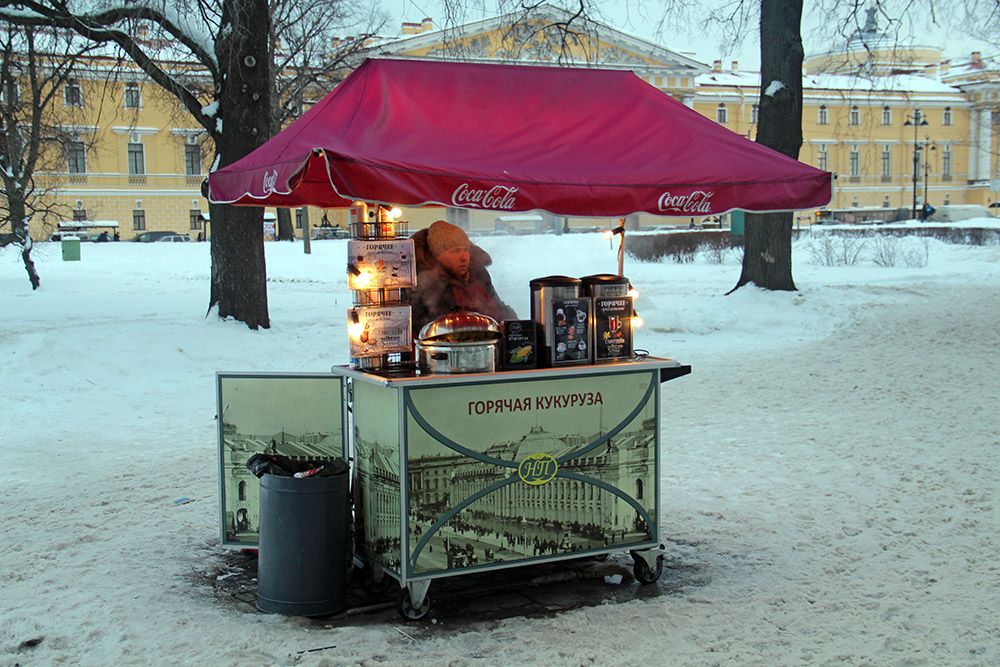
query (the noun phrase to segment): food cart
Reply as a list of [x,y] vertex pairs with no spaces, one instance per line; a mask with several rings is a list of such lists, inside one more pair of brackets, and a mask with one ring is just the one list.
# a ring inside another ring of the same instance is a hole
[[[343,207],[352,210],[347,280],[355,301],[348,313],[351,363],[333,366],[328,378],[332,421],[318,440],[353,456],[357,553],[376,575],[387,574],[400,583],[399,610],[406,618],[421,618],[429,608],[428,587],[435,578],[628,549],[633,555],[635,577],[644,584],[657,580],[662,567],[660,473],[662,463],[660,385],[691,371],[678,361],[632,352],[631,342],[594,354],[595,319],[603,316],[605,337],[618,333],[632,313],[627,296],[600,303],[597,293],[559,292],[581,280],[556,276],[532,280],[532,320],[537,336],[514,333],[540,347],[533,367],[514,370],[416,365],[406,294],[417,278],[406,233],[388,206],[441,206],[508,213],[544,210],[556,215],[619,217],[640,211],[668,215],[717,215],[733,209],[764,211],[821,206],[831,199],[831,175],[760,146],[707,120],[626,71],[370,59],[297,121],[253,153],[209,176],[210,200],[234,205]],[[233,525],[230,497],[250,498],[245,491],[223,482],[223,528]],[[253,543],[252,529],[238,544]]]

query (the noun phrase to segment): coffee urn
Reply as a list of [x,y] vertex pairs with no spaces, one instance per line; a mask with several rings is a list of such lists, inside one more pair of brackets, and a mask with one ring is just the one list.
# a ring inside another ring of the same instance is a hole
[[540,333],[540,365],[553,366],[591,363],[591,334],[590,299],[581,295],[582,280],[566,276],[548,276],[530,280],[531,298],[531,319],[537,323]]
[[633,334],[632,330],[633,304],[632,297],[628,296],[629,282],[627,278],[614,274],[596,274],[582,278],[582,287],[584,295],[592,297],[593,315],[593,361],[597,363],[627,360],[631,358],[633,353]]

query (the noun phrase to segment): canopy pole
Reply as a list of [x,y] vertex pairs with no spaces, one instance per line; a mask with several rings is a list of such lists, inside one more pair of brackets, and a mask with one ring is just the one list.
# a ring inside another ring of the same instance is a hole
[[612,235],[620,235],[618,252],[617,256],[618,264],[618,276],[624,277],[623,264],[624,266],[624,253],[625,231],[625,218],[620,218],[618,227],[612,230]]

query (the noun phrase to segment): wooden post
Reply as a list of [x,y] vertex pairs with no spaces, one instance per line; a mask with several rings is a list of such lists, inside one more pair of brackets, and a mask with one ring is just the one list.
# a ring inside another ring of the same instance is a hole
[[308,214],[302,216],[303,218],[303,242],[304,254],[311,254],[311,238],[309,218]]

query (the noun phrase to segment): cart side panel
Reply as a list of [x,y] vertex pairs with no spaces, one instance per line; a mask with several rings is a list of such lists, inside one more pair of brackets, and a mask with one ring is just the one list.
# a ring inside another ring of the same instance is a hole
[[277,454],[304,461],[328,461],[345,456],[345,438],[342,379],[331,375],[294,374],[217,373],[220,480],[221,538],[223,545],[245,548],[257,546],[259,541],[259,480],[245,465],[257,453]]
[[657,375],[654,370],[550,379],[515,380],[411,389],[405,401],[408,461],[408,571],[416,576],[470,568],[624,548],[657,540]]
[[369,560],[396,574],[400,571],[401,499],[399,456],[400,448],[397,389],[365,382],[354,382],[353,386],[354,396],[354,443],[358,488],[356,498],[355,529],[358,541],[357,549]]

